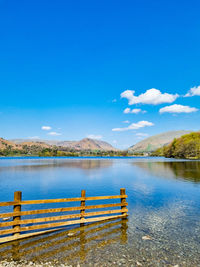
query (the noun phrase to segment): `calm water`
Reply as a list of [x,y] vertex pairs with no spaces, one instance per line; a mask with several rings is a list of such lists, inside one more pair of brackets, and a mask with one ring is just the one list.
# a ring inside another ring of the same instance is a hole
[[[96,158],[90,159],[52,158],[48,159],[36,158],[22,159],[0,159],[0,201],[13,200],[13,192],[19,190],[23,192],[23,199],[39,199],[73,197],[79,196],[82,189],[86,189],[87,196],[119,194],[120,187],[125,187],[128,195],[129,215],[127,222],[119,220],[89,225],[78,229],[72,229],[73,235],[68,236],[68,231],[64,231],[51,234],[47,236],[36,237],[26,240],[0,245],[0,260],[12,258],[17,261],[24,260],[30,260],[36,262],[50,262],[58,266],[62,263],[74,266],[78,264],[84,266],[200,266],[200,161],[179,161],[165,160],[161,158],[139,158],[101,159]],[[4,212],[9,210],[1,208],[0,212]],[[148,236],[150,240],[144,240]]]

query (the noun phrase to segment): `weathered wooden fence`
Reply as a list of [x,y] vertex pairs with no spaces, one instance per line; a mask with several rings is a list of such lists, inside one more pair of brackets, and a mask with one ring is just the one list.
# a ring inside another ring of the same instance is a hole
[[[81,191],[81,197],[73,198],[38,200],[22,200],[22,192],[18,191],[14,192],[14,201],[6,202],[0,202],[0,207],[13,206],[13,212],[0,213],[0,243],[2,243],[15,240],[29,237],[62,229],[61,227],[78,224],[82,226],[86,223],[89,223],[127,217],[128,208],[127,207],[128,203],[126,201],[127,196],[124,188],[120,188],[120,195],[108,196],[104,196],[86,197],[85,189]],[[22,210],[23,205],[29,205],[57,203],[63,203],[65,202],[80,202],[80,206],[42,209],[36,210]],[[86,205],[86,201],[113,200],[117,199],[121,201],[118,203],[114,203],[91,205]],[[35,217],[40,214],[47,214],[50,213],[55,213],[60,215],[45,217]],[[73,214],[70,213],[75,212],[75,211],[79,213]],[[33,214],[35,218],[30,218]],[[87,212],[87,210],[92,210],[91,212]],[[10,221],[3,221],[7,219]],[[120,209],[116,208],[120,207]]]

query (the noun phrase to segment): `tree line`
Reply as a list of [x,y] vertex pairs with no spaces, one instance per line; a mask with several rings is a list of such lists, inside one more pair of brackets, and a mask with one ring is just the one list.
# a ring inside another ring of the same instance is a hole
[[167,158],[174,158],[193,159],[200,159],[200,132],[192,132],[194,133],[187,134],[182,136],[182,137],[175,139],[168,145],[158,149],[150,155],[155,156],[163,156]]
[[55,146],[48,148],[46,148],[36,145],[27,146],[29,145],[23,145],[20,149],[16,148],[13,148],[13,147],[9,145],[5,148],[0,150],[0,156],[5,156],[3,157],[12,156],[29,156],[50,157],[74,157],[91,156],[95,156],[104,157],[108,156],[113,157],[120,157],[131,156],[131,154],[127,151],[111,151],[91,150],[83,150],[79,151],[72,149],[63,147],[59,147]]

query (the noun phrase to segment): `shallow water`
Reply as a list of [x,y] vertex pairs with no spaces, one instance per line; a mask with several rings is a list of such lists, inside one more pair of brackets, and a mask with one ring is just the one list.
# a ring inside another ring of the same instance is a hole
[[[167,160],[160,158],[90,158],[86,159],[74,158],[51,158],[7,159],[0,159],[0,201],[13,200],[13,192],[19,190],[23,192],[23,199],[40,199],[74,197],[80,196],[81,189],[85,189],[88,196],[119,194],[120,188],[125,187],[128,198],[129,220],[119,220],[92,224],[79,228],[67,228],[60,232],[2,245],[0,247],[0,260],[29,260],[35,262],[50,262],[58,266],[62,263],[75,266],[79,265],[84,266],[172,266],[176,265],[183,266],[200,266],[200,161]],[[8,208],[1,207],[0,212],[7,212]],[[68,235],[68,230],[72,231],[72,235]]]

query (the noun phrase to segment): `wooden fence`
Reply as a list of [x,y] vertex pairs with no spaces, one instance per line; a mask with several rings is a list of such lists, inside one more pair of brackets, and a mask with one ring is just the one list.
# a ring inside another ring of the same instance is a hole
[[[124,188],[120,188],[120,195],[110,196],[104,196],[86,197],[85,189],[81,191],[81,197],[73,198],[38,200],[22,200],[22,192],[18,191],[14,192],[14,201],[6,202],[0,202],[0,207],[13,206],[13,212],[0,213],[0,243],[2,243],[38,235],[62,229],[61,227],[78,224],[82,226],[86,223],[90,223],[112,219],[125,218],[128,211],[127,207],[128,203],[126,201],[127,196]],[[35,210],[22,210],[23,205],[28,205],[58,203],[64,203],[66,202],[80,202],[80,206],[42,209]],[[98,204],[92,205],[86,205],[86,201],[113,200],[117,199],[121,201],[118,203]],[[39,215],[49,214],[56,213],[56,216],[42,217],[35,217]],[[87,212],[87,210],[92,210],[91,212]],[[66,212],[70,212],[70,214],[66,214]],[[71,214],[72,212],[76,212],[75,214]],[[34,215],[34,218],[30,217]]]

